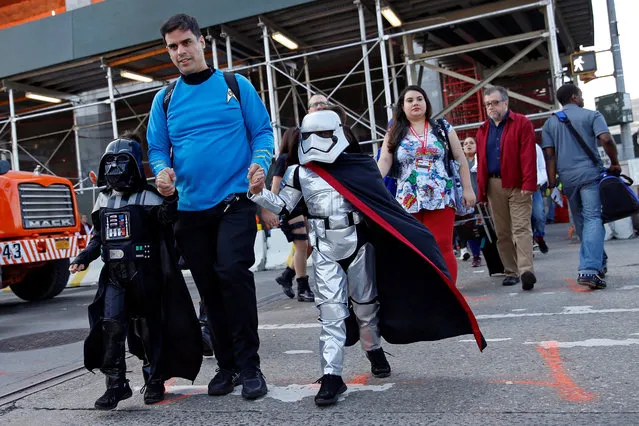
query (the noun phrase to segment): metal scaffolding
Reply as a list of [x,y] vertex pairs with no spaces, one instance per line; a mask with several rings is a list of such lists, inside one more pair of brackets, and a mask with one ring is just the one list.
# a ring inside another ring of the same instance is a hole
[[[563,81],[563,73],[557,40],[557,31],[554,14],[554,0],[540,0],[504,8],[502,2],[483,6],[484,12],[410,29],[385,33],[380,0],[375,0],[376,36],[367,39],[364,5],[358,0],[354,0],[354,12],[359,23],[360,40],[289,55],[279,55],[271,37],[273,30],[262,17],[257,19],[262,34],[264,61],[233,65],[232,51],[233,35],[224,31],[227,70],[257,72],[259,76],[259,91],[263,101],[267,97],[274,137],[276,154],[279,149],[282,128],[279,111],[291,99],[296,124],[300,121],[298,108],[306,103],[299,94],[298,89],[306,93],[306,102],[312,94],[325,94],[333,104],[340,105],[355,124],[370,131],[370,138],[361,144],[373,144],[374,153],[393,115],[393,103],[397,100],[400,78],[408,85],[415,83],[417,69],[433,71],[474,84],[472,89],[435,115],[443,116],[495,79],[530,52],[547,42],[554,91]],[[59,132],[62,137],[57,149],[68,140],[72,131],[74,135],[78,187],[82,189],[83,176],[80,153],[80,131],[91,126],[79,126],[75,111],[93,106],[108,105],[110,109],[110,121],[113,137],[118,137],[118,121],[138,119],[138,128],[142,127],[149,114],[136,113],[125,99],[156,91],[163,86],[159,85],[132,93],[120,94],[113,81],[113,74],[118,61],[103,65],[109,97],[91,102],[74,101],[21,114],[16,114],[14,102],[14,89],[8,88],[10,111],[10,117],[0,124],[11,128],[11,149],[14,168],[19,169],[19,149],[49,171],[48,162],[41,162],[19,145],[27,139],[18,139],[17,122],[73,110],[73,126],[66,132]],[[417,54],[413,52],[413,35],[468,22],[533,9],[541,10],[545,18],[545,29],[435,50]],[[528,46],[519,51],[480,81],[426,61],[525,41],[529,42]],[[308,57],[353,48],[361,48],[361,59],[346,73],[311,80]],[[356,111],[334,97],[339,89],[364,84],[367,104],[363,113]],[[509,91],[509,96],[550,113],[556,106],[525,95]],[[377,122],[374,105],[382,96],[386,119],[380,126]],[[211,43],[213,66],[218,69],[218,51],[216,39],[208,34],[207,39]],[[117,102],[125,102],[133,115],[118,118],[116,106]],[[400,48],[404,61],[395,61],[392,39],[400,41],[394,48]],[[453,123],[455,128],[470,129],[478,127],[481,123]],[[371,67],[370,58],[373,52],[380,53],[380,67]],[[317,83],[336,80],[330,91],[318,89]],[[373,82],[383,83],[381,92],[374,93]],[[363,75],[357,82],[346,84],[348,78]],[[280,90],[288,90],[281,103],[278,99]],[[381,72],[381,79],[372,79],[372,72]],[[278,77],[288,83],[277,86]],[[303,60],[303,66],[296,65],[295,60]],[[548,113],[544,112],[534,116],[538,118]],[[96,125],[105,125],[110,122],[102,122]],[[263,82],[266,73],[266,88]]]

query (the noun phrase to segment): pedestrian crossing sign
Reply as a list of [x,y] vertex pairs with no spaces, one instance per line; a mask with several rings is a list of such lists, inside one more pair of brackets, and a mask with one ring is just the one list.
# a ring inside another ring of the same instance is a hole
[[581,51],[570,54],[571,71],[572,75],[578,75],[590,73],[594,73],[597,69],[596,60],[596,53],[593,51]]

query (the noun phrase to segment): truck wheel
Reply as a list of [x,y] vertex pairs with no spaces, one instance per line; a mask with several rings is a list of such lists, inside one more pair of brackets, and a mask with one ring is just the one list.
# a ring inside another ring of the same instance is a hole
[[34,301],[48,299],[55,297],[66,287],[70,273],[68,269],[70,263],[69,259],[48,261],[44,266],[29,271],[23,281],[17,284],[11,286],[13,293],[20,298],[27,301]]

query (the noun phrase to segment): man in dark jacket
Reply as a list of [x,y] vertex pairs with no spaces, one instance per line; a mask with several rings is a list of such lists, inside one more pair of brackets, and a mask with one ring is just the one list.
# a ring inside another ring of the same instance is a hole
[[496,229],[498,250],[505,269],[506,277],[503,282],[504,286],[517,285],[521,281],[523,290],[532,290],[536,281],[533,269],[533,241],[530,217],[532,213],[532,195],[537,189],[536,154],[534,129],[532,123],[525,116],[509,110],[507,90],[502,87],[489,85],[484,91],[484,102],[489,118],[478,130],[476,139],[478,160],[477,179],[479,201],[488,201],[491,209]]

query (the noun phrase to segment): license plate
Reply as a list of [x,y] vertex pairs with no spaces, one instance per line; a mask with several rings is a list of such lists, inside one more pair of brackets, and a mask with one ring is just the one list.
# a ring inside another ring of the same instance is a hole
[[70,244],[68,239],[63,239],[65,240],[57,240],[55,241],[55,245],[56,249],[61,250],[65,250],[70,248]]

